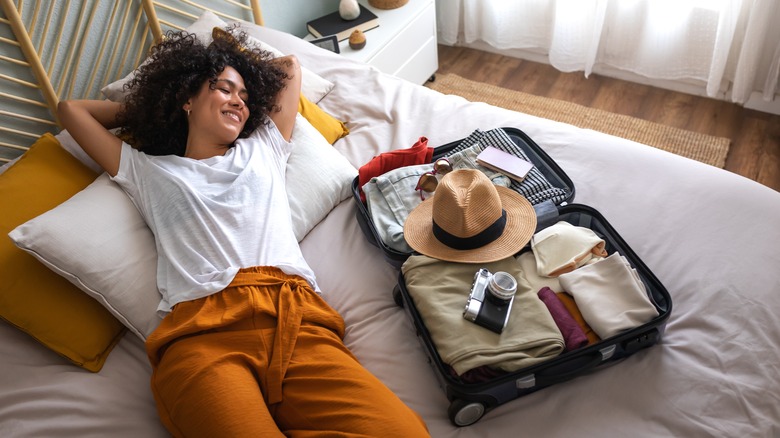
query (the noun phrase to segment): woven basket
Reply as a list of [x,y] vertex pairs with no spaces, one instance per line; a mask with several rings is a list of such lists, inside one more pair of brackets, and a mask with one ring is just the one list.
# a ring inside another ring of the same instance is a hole
[[393,9],[398,8],[406,4],[410,0],[369,0],[368,3],[372,6],[379,9]]

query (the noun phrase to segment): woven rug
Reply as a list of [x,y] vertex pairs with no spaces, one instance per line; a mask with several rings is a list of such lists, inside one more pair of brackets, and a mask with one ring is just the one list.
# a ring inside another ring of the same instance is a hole
[[723,169],[730,144],[728,138],[707,135],[660,124],[560,100],[537,96],[496,86],[469,80],[454,74],[437,74],[435,81],[426,83],[428,87],[446,94],[460,95],[470,101],[478,101],[532,115],[562,122],[628,139],[718,167]]

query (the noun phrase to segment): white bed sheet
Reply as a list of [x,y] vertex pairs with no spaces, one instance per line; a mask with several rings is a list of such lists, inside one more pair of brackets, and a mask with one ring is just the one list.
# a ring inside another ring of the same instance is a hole
[[[254,34],[285,53],[296,53],[305,66],[336,83],[335,89],[319,103],[324,109],[346,121],[352,133],[334,145],[358,167],[382,151],[409,147],[422,135],[434,146],[462,138],[474,130],[510,126],[522,129],[558,162],[575,183],[576,201],[599,209],[669,290],[674,306],[662,342],[613,365],[499,406],[470,427],[456,428],[448,420],[446,399],[402,309],[395,305],[391,292],[398,274],[366,239],[357,224],[351,199],[345,200],[302,241],[302,248],[329,303],[342,314],[347,325],[346,342],[363,363],[423,417],[433,437],[576,436],[696,436],[780,437],[780,259],[780,194],[737,175],[626,140],[438,93],[383,74],[320,49],[292,36],[257,27]],[[153,437],[167,435],[157,418],[148,382],[150,370],[141,342],[135,336],[125,336],[97,375],[77,369],[4,322],[0,328],[0,436],[79,436]]]

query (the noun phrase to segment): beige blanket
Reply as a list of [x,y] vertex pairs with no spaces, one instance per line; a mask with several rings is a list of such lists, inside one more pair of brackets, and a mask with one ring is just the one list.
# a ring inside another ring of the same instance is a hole
[[[420,314],[443,361],[451,366],[459,374],[483,365],[512,372],[552,358],[563,352],[565,341],[546,307],[524,279],[518,261],[512,257],[496,262],[480,265],[446,262],[420,255],[410,257],[402,266],[406,286]],[[505,271],[515,276],[518,281],[518,288],[507,325],[500,335],[464,319],[462,315],[475,273],[481,267],[485,267],[492,272]]]

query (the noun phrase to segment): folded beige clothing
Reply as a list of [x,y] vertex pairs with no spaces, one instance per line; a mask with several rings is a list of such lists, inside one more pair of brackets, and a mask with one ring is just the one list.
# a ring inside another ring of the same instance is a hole
[[[512,257],[495,262],[483,264],[467,264],[447,262],[421,255],[413,255],[401,267],[408,291],[428,330],[442,360],[451,366],[459,374],[484,365],[509,372],[524,368],[558,356],[564,349],[564,341],[560,332],[545,305],[531,289],[521,272],[519,263]],[[492,272],[505,271],[515,276],[518,282],[518,288],[508,323],[501,335],[466,320],[462,317],[475,272],[483,266]]]
[[559,276],[559,281],[564,290],[574,297],[576,303],[583,317],[590,327],[603,339],[648,322],[659,315],[657,310],[648,297],[645,286],[636,271],[623,256],[616,252],[600,261]]
[[534,235],[531,240],[531,246],[537,261],[537,270],[540,276],[556,277],[563,273],[572,271],[577,268],[586,264],[594,257],[603,257],[607,256],[605,249],[605,241],[588,228],[573,225],[564,220],[541,230]]

